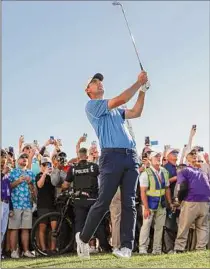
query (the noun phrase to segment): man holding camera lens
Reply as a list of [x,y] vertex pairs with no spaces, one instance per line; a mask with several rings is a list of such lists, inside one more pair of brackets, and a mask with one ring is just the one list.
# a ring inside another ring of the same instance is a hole
[[65,167],[67,163],[67,156],[65,152],[59,152],[59,153],[55,155],[52,157],[53,169],[51,175],[51,179],[52,185],[56,187],[57,195],[55,196],[58,196],[61,192],[61,186],[65,180],[65,179],[67,175],[66,167]]

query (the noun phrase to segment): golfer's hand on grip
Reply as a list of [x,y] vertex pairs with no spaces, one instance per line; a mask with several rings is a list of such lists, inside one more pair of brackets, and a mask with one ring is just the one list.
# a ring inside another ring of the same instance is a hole
[[145,71],[141,71],[141,72],[138,77],[138,81],[140,82],[141,86],[145,85],[147,82],[148,81],[147,74]]
[[141,85],[140,90],[141,91],[145,93],[149,88],[150,87],[150,83],[147,76],[147,74],[144,70],[139,74],[138,78],[138,82],[139,81]]

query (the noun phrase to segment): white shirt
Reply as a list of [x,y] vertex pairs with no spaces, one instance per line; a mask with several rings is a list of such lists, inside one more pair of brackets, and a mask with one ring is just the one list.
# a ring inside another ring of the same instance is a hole
[[[139,180],[140,184],[140,187],[149,187],[149,180],[148,175],[146,171],[144,171],[140,176]],[[150,166],[151,170],[155,173],[157,177],[161,178],[161,174],[162,170],[161,167],[159,171],[157,170],[152,166]],[[166,182],[166,187],[169,187],[170,184],[168,180]]]

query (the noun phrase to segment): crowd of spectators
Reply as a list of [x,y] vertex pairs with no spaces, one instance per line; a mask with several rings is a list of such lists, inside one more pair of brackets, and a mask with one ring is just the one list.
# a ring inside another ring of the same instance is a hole
[[[8,257],[15,258],[22,256],[33,258],[37,255],[31,248],[30,233],[35,219],[56,210],[55,199],[63,192],[71,188],[78,193],[79,189],[79,197],[83,197],[90,202],[83,205],[76,203],[74,208],[76,232],[81,231],[84,225],[85,219],[100,190],[100,175],[98,167],[100,163],[100,152],[97,146],[97,142],[93,141],[89,149],[81,147],[82,143],[87,141],[87,134],[83,134],[76,145],[75,156],[68,156],[63,149],[62,141],[51,136],[44,145],[40,148],[36,140],[31,143],[25,143],[23,135],[19,137],[19,151],[16,155],[13,147],[1,150],[1,235],[3,254]],[[189,140],[182,150],[166,145],[162,152],[155,150],[147,137],[140,159],[139,176],[139,182],[136,193],[137,218],[135,247],[132,251],[137,251],[140,255],[184,252],[188,250],[203,250],[209,247],[209,233],[210,167],[209,154],[200,146],[192,146],[194,137],[196,133],[196,126],[193,126],[190,132]],[[95,237],[99,240],[98,245],[95,239],[90,241],[90,252],[95,254],[99,251],[114,252],[120,248],[121,191],[119,187],[110,206],[110,238],[104,238],[106,226],[102,222]],[[53,232],[56,228],[56,219],[49,219],[40,224],[38,236],[41,249],[48,255],[57,255],[56,239],[50,238],[50,244],[46,244],[45,234],[48,221]],[[75,171],[87,174],[89,177],[80,178],[80,183],[75,181]],[[88,165],[79,171],[77,164]],[[49,154],[48,148],[51,144],[54,148],[53,152]],[[86,182],[82,188],[82,182]],[[87,184],[91,187],[91,193]],[[190,235],[193,239],[189,240]]]

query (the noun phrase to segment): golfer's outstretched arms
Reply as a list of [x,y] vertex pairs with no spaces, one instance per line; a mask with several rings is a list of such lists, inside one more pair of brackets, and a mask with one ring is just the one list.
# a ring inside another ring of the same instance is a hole
[[138,77],[138,79],[131,87],[127,89],[118,96],[109,100],[108,103],[108,107],[110,111],[112,109],[118,107],[126,103],[132,98],[142,85],[143,85],[148,81],[147,74],[145,71],[142,71]]

